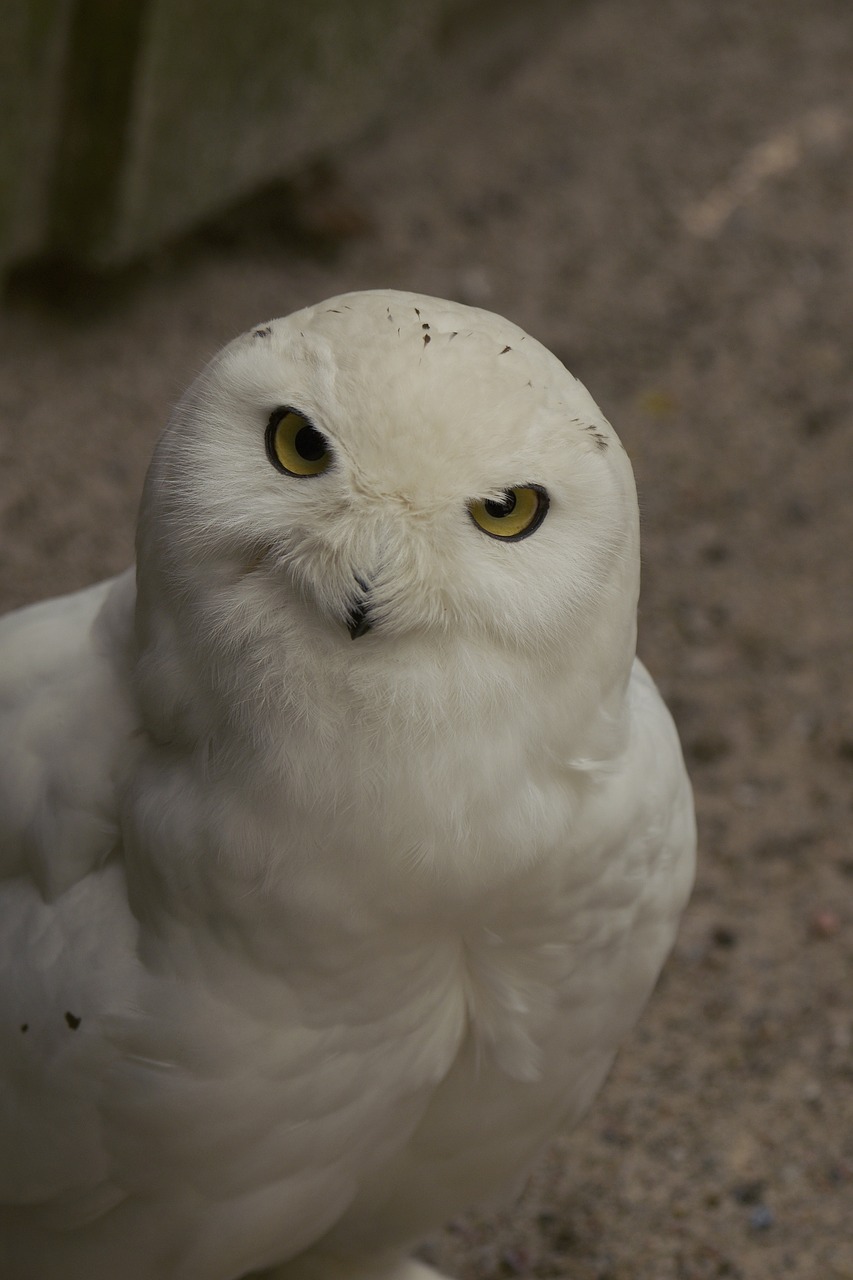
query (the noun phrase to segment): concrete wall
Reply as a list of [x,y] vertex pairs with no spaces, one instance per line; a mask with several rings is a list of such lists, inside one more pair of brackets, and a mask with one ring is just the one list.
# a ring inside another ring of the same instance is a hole
[[54,252],[98,266],[129,260],[350,136],[390,102],[408,75],[427,74],[438,26],[449,10],[462,8],[469,0],[4,0],[4,39],[0,62],[0,266],[41,251]]
[[49,192],[62,118],[63,81],[71,13],[71,0],[2,0],[2,37],[0,41],[0,271],[7,261],[34,253],[47,241],[50,216]]

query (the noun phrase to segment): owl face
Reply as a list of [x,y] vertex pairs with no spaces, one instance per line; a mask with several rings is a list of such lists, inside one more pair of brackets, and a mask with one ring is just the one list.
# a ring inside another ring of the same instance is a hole
[[225,348],[189,390],[158,449],[147,485],[140,532],[140,577],[150,562],[164,586],[212,631],[227,624],[231,635],[279,637],[284,649],[297,643],[349,661],[391,663],[413,648],[466,644],[565,661],[565,655],[609,628],[632,631],[638,572],[636,500],[630,466],[614,432],[580,383],[541,345],[506,320],[486,312],[418,295],[380,291],[345,295],[252,330]]

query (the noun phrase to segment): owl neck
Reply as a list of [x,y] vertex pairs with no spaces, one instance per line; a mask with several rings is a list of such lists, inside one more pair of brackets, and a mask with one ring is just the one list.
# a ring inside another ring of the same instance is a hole
[[557,663],[457,639],[370,640],[336,645],[292,644],[284,651],[271,638],[246,645],[237,664],[213,646],[201,661],[197,643],[184,653],[187,630],[164,617],[157,622],[158,648],[141,652],[138,668],[140,699],[150,744],[146,767],[145,810],[131,816],[133,856],[164,883],[162,898],[177,910],[202,910],[224,920],[260,896],[280,904],[271,917],[274,929],[305,900],[308,917],[328,895],[337,903],[342,892],[352,910],[420,919],[425,908],[444,919],[477,907],[489,893],[562,849],[587,782],[590,758],[606,761],[621,750],[626,732],[624,701],[632,654],[603,663],[601,638],[589,633],[589,651]]

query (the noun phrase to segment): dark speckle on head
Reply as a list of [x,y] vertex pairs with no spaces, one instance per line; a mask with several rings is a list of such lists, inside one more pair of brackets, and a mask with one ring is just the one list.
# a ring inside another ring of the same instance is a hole
[[65,1021],[70,1029],[75,1030],[78,1028],[81,1022],[81,1018],[66,1010],[65,1017]]
[[584,429],[590,433],[595,443],[596,448],[600,451],[605,451],[608,447],[609,442],[606,436],[592,425],[588,425]]
[[504,354],[508,352],[512,349],[509,345],[506,345],[499,354],[503,355]]
[[271,326],[263,326],[253,330],[252,336],[255,338],[264,338],[269,336],[271,332]]
[[428,330],[430,327],[429,323],[425,322],[421,326],[423,330]]
[[429,334],[424,334],[423,337],[423,342],[425,346],[429,343],[431,339]]
[[414,309],[415,313],[418,318],[420,318],[420,311],[416,306]]

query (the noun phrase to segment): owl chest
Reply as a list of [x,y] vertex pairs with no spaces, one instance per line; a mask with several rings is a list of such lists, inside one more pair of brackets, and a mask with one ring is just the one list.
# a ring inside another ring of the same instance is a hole
[[610,909],[606,899],[574,905],[555,894],[555,899],[523,903],[518,921],[499,920],[479,928],[465,939],[459,976],[467,1015],[468,1038],[481,1075],[488,1070],[533,1092],[556,1069],[565,1070],[568,1061],[610,1047],[618,1038],[639,997],[624,971],[644,945],[635,935],[635,922]]
[[606,1075],[619,1041],[647,996],[646,985],[625,979],[636,940],[620,945],[617,924],[607,946],[605,921],[592,915],[582,924],[564,920],[568,941],[555,936],[551,903],[543,905],[539,930],[529,914],[517,934],[485,928],[465,938],[452,987],[464,1014],[455,1048],[407,1140],[366,1179],[353,1209],[338,1229],[343,1240],[351,1230],[360,1238],[366,1221],[377,1242],[397,1232],[414,1237],[467,1205],[498,1199],[512,1192],[544,1144],[584,1115]]

